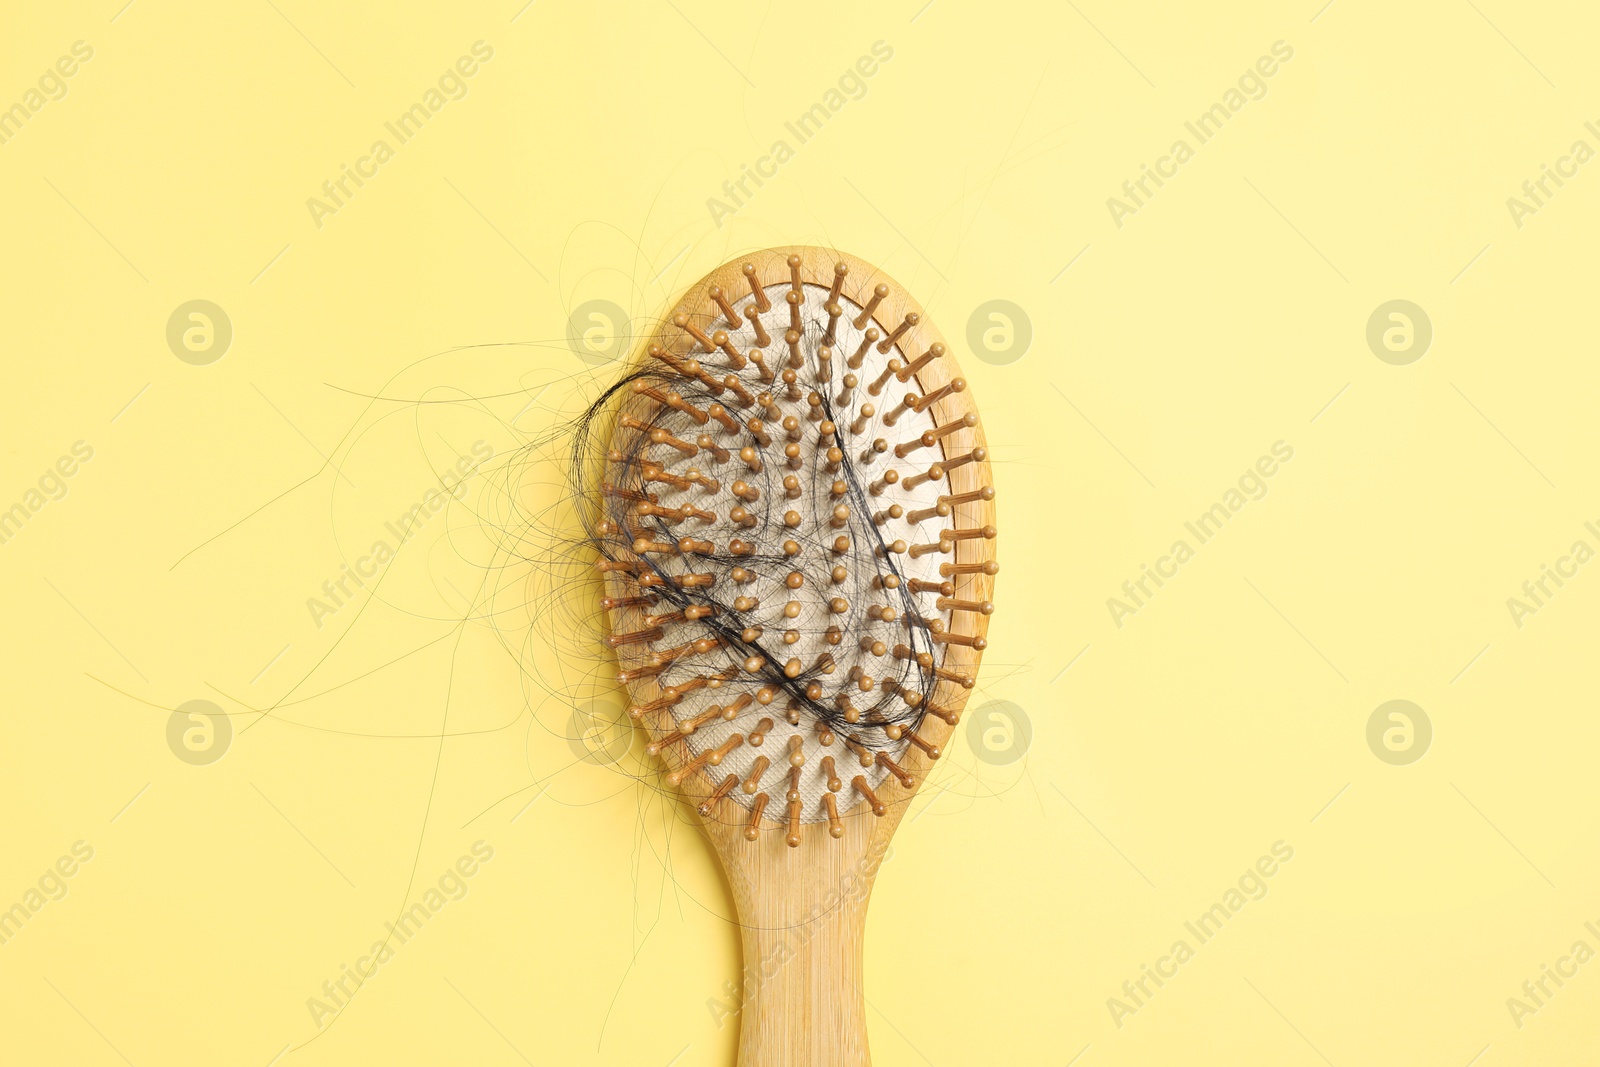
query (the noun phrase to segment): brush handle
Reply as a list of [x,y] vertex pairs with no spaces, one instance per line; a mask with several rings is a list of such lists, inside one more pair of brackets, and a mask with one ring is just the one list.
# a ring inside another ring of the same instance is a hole
[[743,955],[755,991],[747,994],[741,1014],[738,1067],[870,1067],[863,992],[864,906],[851,912],[839,911],[786,929],[746,926],[742,932]]
[[767,832],[757,844],[741,841],[724,857],[741,927],[744,967],[744,998],[740,1018],[738,1067],[869,1067],[863,972],[864,929],[868,900],[888,837],[875,835],[870,817],[852,820],[844,841],[835,841],[815,825],[797,849],[786,845],[780,832]]

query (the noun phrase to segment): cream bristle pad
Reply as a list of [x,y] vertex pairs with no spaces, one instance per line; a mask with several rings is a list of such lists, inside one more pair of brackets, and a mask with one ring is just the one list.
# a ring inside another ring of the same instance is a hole
[[973,683],[992,605],[993,495],[978,417],[954,359],[904,296],[859,259],[815,250],[774,250],[722,268],[688,292],[619,387],[593,536],[606,577],[613,646],[634,700],[629,712],[651,730],[650,751],[666,761],[668,783],[687,789],[705,817],[744,823],[748,839],[778,826],[798,846],[804,824],[824,822],[837,838],[847,816],[885,812],[886,794],[907,795],[917,784],[909,767],[936,757]]

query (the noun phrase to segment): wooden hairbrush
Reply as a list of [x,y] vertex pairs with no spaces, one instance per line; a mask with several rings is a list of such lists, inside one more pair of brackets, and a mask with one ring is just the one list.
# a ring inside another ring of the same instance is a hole
[[863,993],[863,934],[867,900],[889,839],[957,723],[985,647],[995,564],[994,494],[981,423],[956,361],[919,307],[879,269],[849,255],[804,247],[767,250],[720,267],[689,289],[600,407],[614,416],[587,530],[600,555],[610,633],[635,720],[643,724],[672,784],[695,806],[728,878],[742,933],[745,966],[739,1056],[741,1067],[854,1067],[870,1063]]

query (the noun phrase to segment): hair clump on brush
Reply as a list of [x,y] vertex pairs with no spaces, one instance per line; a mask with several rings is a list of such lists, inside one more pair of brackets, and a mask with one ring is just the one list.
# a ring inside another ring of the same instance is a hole
[[[850,268],[839,262],[825,281],[803,278],[803,256],[788,255],[789,279],[763,281],[751,263],[743,266],[748,293],[710,286],[698,310],[680,310],[664,340],[649,345],[642,362],[595,403],[580,423],[572,458],[577,483],[589,488],[582,519],[603,576],[624,683],[653,680],[655,696],[629,707],[631,717],[662,721],[652,754],[682,740],[688,756],[667,781],[703,770],[718,787],[702,813],[724,795],[751,809],[753,828],[767,802],[763,776],[776,763],[787,772],[791,844],[798,841],[798,821],[829,820],[837,837],[841,762],[859,762],[852,793],[881,815],[875,789],[888,777],[912,784],[896,758],[913,744],[935,759],[939,750],[916,734],[927,715],[954,723],[956,712],[938,706],[939,686],[972,687],[972,675],[940,665],[949,644],[980,652],[985,639],[951,624],[959,614],[986,620],[991,603],[957,598],[957,578],[993,575],[991,524],[960,528],[960,512],[979,513],[995,495],[987,483],[958,495],[950,485],[951,471],[987,463],[982,445],[952,452],[951,439],[980,440],[961,377],[924,390],[916,376],[946,355],[942,343],[916,348],[917,311],[880,330],[874,317],[890,288],[880,283],[860,302],[843,292]],[[983,561],[958,563],[958,550],[978,545]],[[935,415],[963,411],[941,425]]]

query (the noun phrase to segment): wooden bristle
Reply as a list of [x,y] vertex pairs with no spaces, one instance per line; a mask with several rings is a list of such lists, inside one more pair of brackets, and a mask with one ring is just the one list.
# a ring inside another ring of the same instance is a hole
[[964,529],[949,529],[941,532],[941,540],[952,541],[958,541],[976,539],[993,539],[996,535],[996,528],[990,524],[980,528]]
[[910,363],[897,374],[897,379],[903,383],[910,379],[935,359],[941,357],[945,352],[945,346],[940,343],[934,343],[925,354]]
[[722,744],[709,752],[707,762],[713,766],[717,766],[742,743],[744,739],[742,735],[734,733]]
[[834,794],[831,792],[823,794],[822,798],[828,819],[830,836],[836,839],[841,838],[844,833],[844,828],[840,819]]
[[[700,383],[714,395],[719,396],[725,391],[727,387],[722,380],[717,378],[708,371],[703,364],[696,360],[691,360],[684,363],[686,376],[692,378]],[[726,338],[725,332],[719,330],[713,337],[713,342],[718,343],[717,338]],[[736,365],[741,368],[744,364],[744,359],[740,356]]]
[[770,310],[771,304],[765,293],[764,288],[758,276],[755,266],[748,263],[742,266],[742,271],[749,284],[756,302],[756,307],[761,314]]
[[920,316],[915,312],[908,312],[901,323],[886,337],[877,345],[877,352],[885,353],[895,346],[901,337],[920,322]]
[[992,576],[998,573],[999,565],[997,561],[990,560],[985,562],[960,564],[948,563],[940,565],[939,572],[941,576],[946,577],[968,574],[980,574]]
[[[903,443],[895,447],[894,451],[897,458],[904,458],[916,450],[933,446],[944,437],[959,430],[969,428],[977,424],[976,414],[969,413],[960,419],[954,420],[946,424],[925,432],[913,441]],[[945,463],[945,469],[950,469],[950,463]]]
[[[730,366],[736,371],[746,366],[747,360],[731,343],[729,336],[726,331],[718,330],[712,337],[713,344],[727,356]],[[722,389],[718,388],[715,392],[720,393]]]
[[790,333],[800,333],[804,322],[800,316],[800,307],[805,301],[797,287],[784,294],[784,302],[789,305],[789,327]]
[[864,328],[881,302],[888,296],[890,290],[887,284],[880,283],[875,288],[872,296],[864,307],[862,313],[853,321],[853,325],[858,329]]
[[872,790],[864,777],[858,775],[853,778],[852,783],[853,788],[865,799],[875,816],[881,817],[886,813],[887,808]]
[[655,429],[650,432],[649,437],[652,444],[662,445],[663,444],[678,450],[691,458],[698,454],[698,446],[682,441],[663,429]]
[[770,766],[770,760],[764,756],[758,756],[755,760],[744,781],[742,788],[745,794],[755,794],[760,787],[762,777]]
[[881,336],[878,330],[874,327],[868,329],[864,332],[862,341],[857,349],[847,360],[847,366],[852,370],[860,369],[869,349]]
[[711,339],[692,321],[688,315],[680,313],[674,317],[673,322],[680,329],[687,333],[700,345],[704,352],[710,353],[715,350]]
[[708,797],[697,806],[697,810],[702,817],[709,817],[719,801],[726,797],[738,782],[738,776],[734,774],[728,774]]
[[666,781],[673,786],[679,786],[688,775],[693,773],[709,760],[711,753],[710,749],[693,757],[680,767],[666,775]]
[[829,318],[827,329],[822,340],[822,344],[830,348],[836,344],[836,332],[838,321],[843,312],[841,306],[830,301],[825,308]]
[[630,633],[613,634],[607,637],[604,642],[610,647],[614,649],[633,644],[652,642],[662,637],[665,631],[658,627]]
[[903,485],[908,491],[913,490],[925,483],[943,479],[948,468],[944,465],[936,463],[929,467],[927,471],[903,479]]
[[[684,363],[661,346],[657,344],[653,344],[648,347],[647,351],[650,356],[664,363],[676,373],[683,376],[688,376]],[[623,424],[627,425],[625,417]]]
[[838,792],[842,787],[842,782],[836,774],[834,756],[827,755],[822,758],[821,765],[821,771],[827,783],[827,788],[832,792]]
[[913,405],[915,411],[920,413],[932,405],[948,396],[965,391],[967,382],[961,378],[956,378],[945,385],[916,399]]
[[721,311],[728,324],[729,329],[738,329],[741,324],[740,319],[729,302],[724,292],[720,286],[712,286],[707,293]]
[[980,462],[987,459],[987,449],[978,446],[967,453],[947,459],[943,462],[943,466],[946,471],[954,470],[973,462]]
[[979,500],[986,501],[993,500],[995,496],[995,490],[991,487],[985,486],[978,489],[957,495],[944,495],[939,498],[939,502],[953,507]]
[[603,598],[601,602],[603,608],[607,610],[614,610],[622,608],[640,606],[654,606],[658,601],[655,596],[643,595],[636,595],[616,598],[609,597]]
[[725,709],[720,705],[713,704],[704,711],[681,722],[679,729],[683,735],[688,736],[697,733],[700,728],[713,722],[733,718],[725,714]]
[[930,634],[933,640],[941,643],[962,645],[979,650],[985,649],[987,644],[984,638],[971,635],[935,632]]
[[732,454],[725,449],[715,443],[714,439],[708,433],[698,436],[696,443],[700,449],[711,454],[714,461],[719,464],[728,462]]
[[772,339],[765,329],[760,317],[761,312],[755,305],[745,308],[744,317],[749,320],[754,332],[757,345],[763,348],[770,346]]
[[995,610],[992,602],[986,601],[975,601],[941,597],[936,601],[936,605],[940,610],[968,612],[985,615],[991,615]]
[[759,379],[764,383],[771,383],[775,378],[774,371],[766,364],[764,351],[758,349],[748,352],[748,358],[757,368]]
[[768,794],[762,793],[757,795],[752,806],[744,835],[748,841],[756,841],[759,836],[761,819],[769,799]]
[[886,426],[893,426],[902,414],[911,409],[912,404],[916,398],[913,394],[904,394],[902,401],[884,414],[883,421]]
[[841,294],[843,283],[849,272],[848,266],[841,262],[834,266],[834,279],[826,303],[837,304]]
[[875,757],[876,763],[886,769],[899,781],[903,788],[911,789],[915,780],[913,776],[902,768],[885,752],[879,751]]

